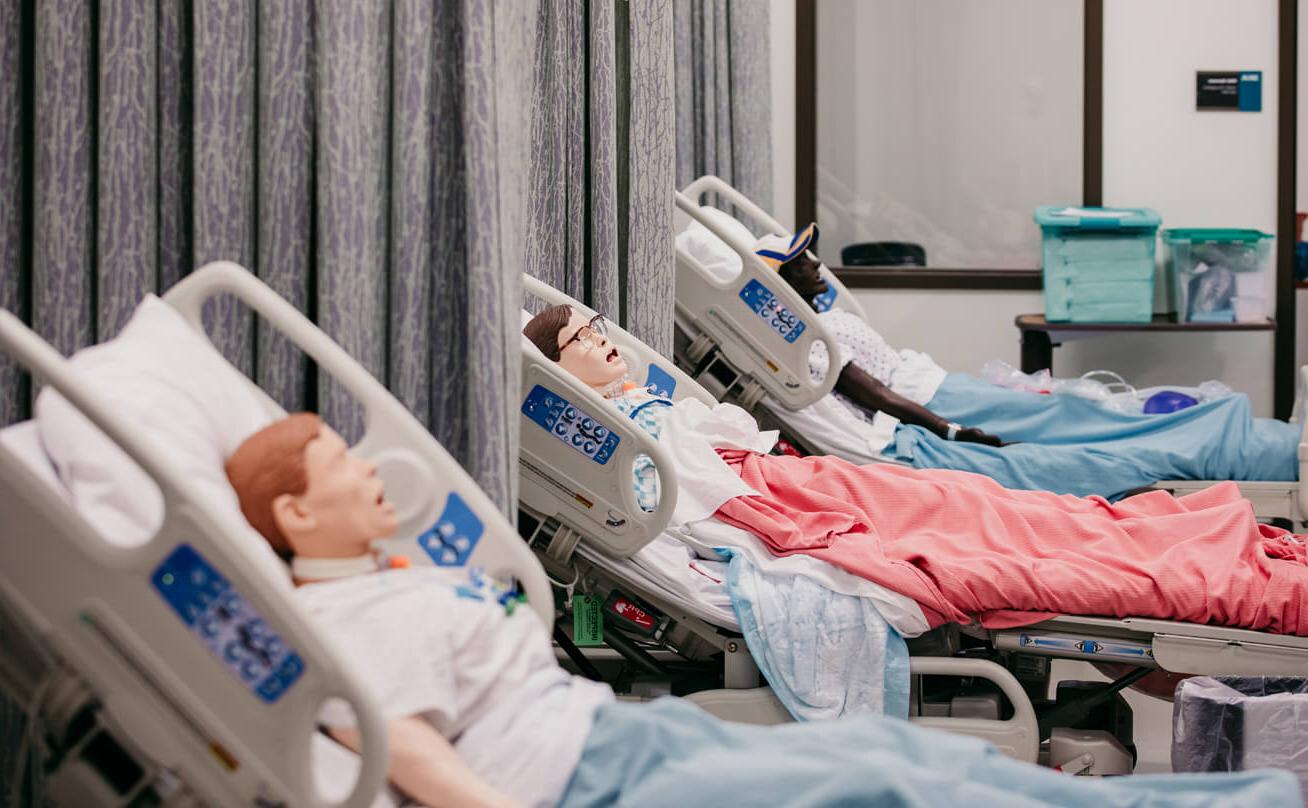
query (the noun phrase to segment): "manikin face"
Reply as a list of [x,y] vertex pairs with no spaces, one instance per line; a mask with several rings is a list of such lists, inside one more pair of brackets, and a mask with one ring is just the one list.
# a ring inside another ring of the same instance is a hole
[[790,284],[805,300],[809,300],[828,291],[830,287],[822,277],[819,269],[820,263],[810,252],[806,251],[788,264],[788,275]]
[[294,552],[305,557],[346,557],[367,553],[372,540],[392,535],[397,527],[394,508],[384,497],[384,487],[372,462],[350,455],[346,441],[324,424],[319,435],[306,445],[304,458],[307,483],[306,491],[300,495],[284,494],[274,504],[274,513]]
[[574,309],[568,323],[560,330],[557,338],[560,349],[559,364],[587,385],[597,388],[604,388],[623,378],[628,370],[625,360],[612,342],[590,326],[590,317]]

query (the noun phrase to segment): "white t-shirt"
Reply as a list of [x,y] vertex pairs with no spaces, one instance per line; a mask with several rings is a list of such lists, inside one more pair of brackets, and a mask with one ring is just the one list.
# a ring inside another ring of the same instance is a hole
[[[451,573],[430,567],[372,573],[299,587],[295,595],[331,640],[348,655],[380,704],[387,719],[420,715],[452,743],[462,759],[477,776],[527,806],[550,806],[560,798],[579,760],[597,708],[615,698],[608,686],[569,675],[557,665],[550,641],[533,610],[520,607],[509,617],[501,606],[459,596],[451,585]],[[322,719],[329,725],[351,726],[354,722],[347,709],[335,709],[329,702]]]
[[[927,354],[907,349],[895,350],[858,315],[841,309],[833,309],[818,315],[835,340],[841,355],[841,367],[851,362],[901,396],[921,405],[928,404],[947,374]],[[870,418],[864,410],[842,395],[833,392],[833,396],[857,417],[872,424],[876,434],[873,443],[881,442],[874,449],[879,452],[889,443],[900,420],[880,411]],[[821,378],[828,364],[827,346],[815,342],[810,351],[810,373],[815,380]]]

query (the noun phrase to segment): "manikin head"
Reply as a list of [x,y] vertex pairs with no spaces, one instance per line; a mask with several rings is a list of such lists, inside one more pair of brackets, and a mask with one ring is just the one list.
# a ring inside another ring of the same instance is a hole
[[816,257],[819,234],[815,224],[811,224],[789,239],[777,236],[766,236],[759,241],[755,251],[765,263],[777,270],[780,277],[807,301],[811,304],[814,298],[827,292],[830,288],[820,273],[821,263]]
[[373,463],[349,454],[344,440],[314,414],[297,413],[269,425],[241,443],[224,467],[238,498],[242,512],[281,557],[346,558],[367,554],[371,540],[390,536],[397,529],[394,507],[384,499],[384,488]]
[[606,336],[602,318],[589,316],[566,305],[555,305],[547,308],[533,318],[523,329],[523,333],[548,358],[558,363],[584,383],[602,393],[626,377],[628,370],[626,362],[617,348]]

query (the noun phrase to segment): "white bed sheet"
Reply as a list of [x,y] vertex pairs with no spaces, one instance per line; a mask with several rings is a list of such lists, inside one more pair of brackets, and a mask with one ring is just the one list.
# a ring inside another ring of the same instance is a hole
[[825,396],[809,406],[796,411],[788,410],[768,397],[762,404],[793,434],[823,453],[836,456],[859,465],[881,462],[894,462],[880,451],[873,449],[885,440],[871,424],[861,419],[835,398],[835,393]]
[[716,558],[715,548],[729,548],[742,554],[757,566],[773,574],[805,576],[836,592],[870,599],[889,624],[905,637],[917,636],[930,628],[921,608],[910,598],[806,555],[774,556],[757,537],[744,530],[713,519],[704,519],[690,524],[683,529],[669,529],[628,559],[608,562],[607,566],[633,579],[640,580],[660,594],[689,607],[700,616],[723,628],[739,630],[726,583],[726,563]]
[[904,637],[917,636],[930,628],[917,601],[873,582],[840,569],[829,563],[807,555],[797,554],[780,557],[775,555],[756,537],[747,531],[713,519],[707,519],[686,525],[691,543],[706,548],[730,548],[744,555],[756,566],[773,575],[799,575],[813,579],[832,591],[871,600],[889,624]]

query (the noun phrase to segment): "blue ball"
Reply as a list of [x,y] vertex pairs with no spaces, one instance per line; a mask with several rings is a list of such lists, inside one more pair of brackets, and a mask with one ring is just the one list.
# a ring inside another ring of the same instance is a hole
[[1177,391],[1164,390],[1154,394],[1147,399],[1143,406],[1143,412],[1147,414],[1158,414],[1175,412],[1195,405],[1199,402],[1193,397]]

